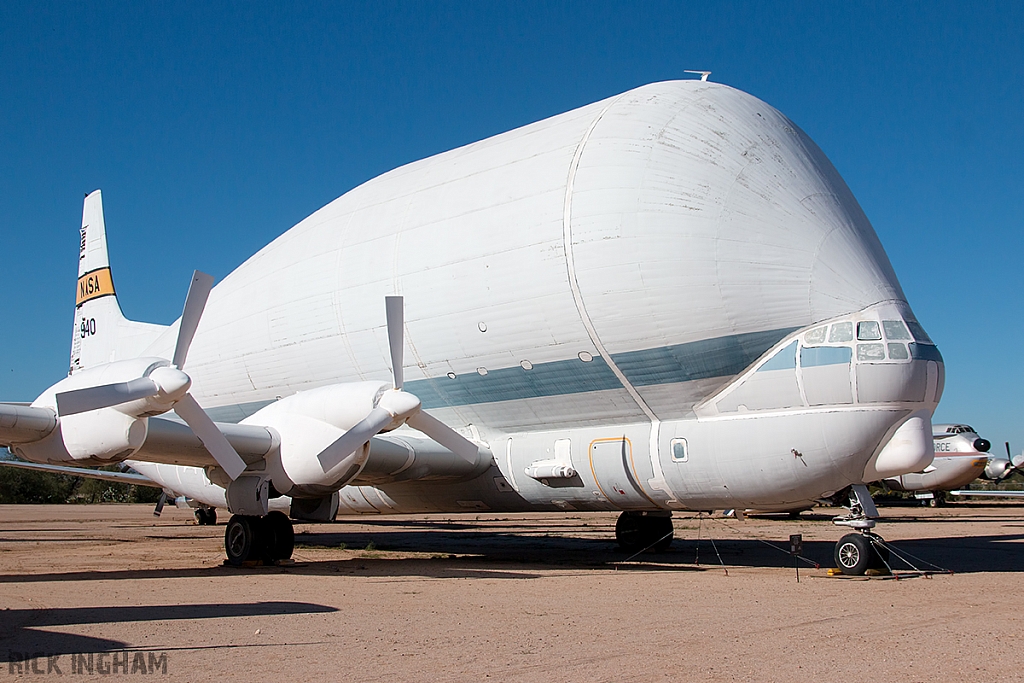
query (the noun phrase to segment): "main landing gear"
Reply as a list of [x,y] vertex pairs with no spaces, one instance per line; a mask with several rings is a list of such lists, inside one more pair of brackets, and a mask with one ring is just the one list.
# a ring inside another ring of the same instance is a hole
[[228,563],[237,566],[250,562],[270,563],[291,558],[294,546],[294,533],[292,523],[285,514],[279,511],[272,511],[264,517],[245,515],[233,515],[227,525],[225,533],[225,546]]
[[200,507],[195,509],[194,515],[198,525],[216,525],[217,521],[217,514],[215,508]]
[[865,485],[856,485],[851,488],[849,495],[849,514],[832,519],[834,524],[851,528],[857,530],[842,537],[834,548],[834,558],[837,566],[844,575],[862,575],[869,569],[888,570],[889,551],[881,537],[873,532],[879,514]]
[[673,539],[674,532],[670,511],[660,512],[638,511],[625,511],[619,517],[616,524],[616,539],[621,549],[628,552],[638,552],[649,548],[657,552],[662,552],[668,549]]

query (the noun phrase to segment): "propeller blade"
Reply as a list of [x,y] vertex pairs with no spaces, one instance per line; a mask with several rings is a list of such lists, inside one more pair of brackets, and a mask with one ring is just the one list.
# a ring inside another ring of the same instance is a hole
[[213,421],[190,394],[186,394],[174,404],[174,411],[192,430],[201,441],[217,463],[227,474],[231,480],[235,480],[246,469],[246,464],[231,445]]
[[367,416],[317,455],[324,472],[328,472],[342,462],[344,458],[353,453],[360,448],[393,420],[392,415],[386,410],[377,406]]
[[451,451],[459,455],[468,461],[475,463],[479,456],[479,447],[436,418],[421,410],[408,419],[406,423],[413,428],[418,430]]
[[159,390],[157,384],[147,376],[126,382],[89,387],[61,393],[56,395],[57,409],[60,416],[72,415],[117,405],[155,395]]
[[1011,463],[1012,465],[1012,458],[1011,454],[1010,445],[1008,441],[1005,442],[1005,446],[1007,457],[1007,458]]
[[198,271],[194,271],[181,318],[172,364],[179,369],[183,368],[188,351],[196,331],[213,285],[214,277]]
[[401,389],[404,381],[403,364],[404,338],[404,311],[403,296],[386,296],[385,300],[386,306],[387,330],[390,348],[394,382],[394,388]]

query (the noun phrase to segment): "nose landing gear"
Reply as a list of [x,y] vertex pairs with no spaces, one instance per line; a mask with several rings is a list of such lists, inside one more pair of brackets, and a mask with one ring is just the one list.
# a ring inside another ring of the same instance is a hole
[[868,569],[886,569],[889,558],[889,551],[881,537],[872,531],[879,515],[866,486],[860,484],[851,487],[849,495],[849,515],[833,518],[833,523],[839,526],[844,526],[858,530],[842,537],[834,548],[834,558],[837,566],[844,575],[863,575]]

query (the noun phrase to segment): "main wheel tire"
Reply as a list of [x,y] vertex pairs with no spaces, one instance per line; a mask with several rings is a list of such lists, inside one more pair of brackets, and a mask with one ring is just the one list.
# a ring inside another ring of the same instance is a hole
[[671,516],[657,516],[634,512],[623,512],[619,517],[616,524],[616,539],[621,549],[628,552],[636,552],[649,548],[657,552],[664,552],[671,545],[674,533]]
[[285,514],[279,511],[271,511],[263,520],[266,537],[266,548],[268,558],[273,561],[289,559],[293,553],[294,545],[294,531],[292,523]]
[[863,575],[867,569],[871,568],[873,558],[877,557],[873,550],[870,540],[861,533],[851,533],[842,537],[835,547],[834,558],[837,566],[844,575]]
[[209,508],[197,508],[194,513],[198,525],[216,525],[217,518],[215,509]]
[[260,518],[242,515],[233,515],[228,522],[225,532],[225,550],[229,564],[239,566],[252,559],[257,559],[261,549]]

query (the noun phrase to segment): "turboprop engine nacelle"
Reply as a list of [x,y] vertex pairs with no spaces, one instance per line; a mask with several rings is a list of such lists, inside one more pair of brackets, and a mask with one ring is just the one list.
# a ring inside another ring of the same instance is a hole
[[389,384],[378,382],[360,382],[331,385],[297,393],[268,405],[244,420],[242,424],[264,425],[276,431],[280,438],[280,447],[267,457],[268,473],[275,488],[283,494],[327,495],[339,489],[355,477],[365,463],[369,445],[363,444],[353,452],[352,456],[325,470],[318,455],[364,418],[376,405],[382,395],[390,389]]
[[56,429],[43,439],[39,441],[14,445],[11,450],[28,461],[55,464],[73,461],[80,465],[101,466],[119,462],[132,456],[144,444],[147,433],[147,420],[126,415],[112,408],[106,408],[85,414],[68,416],[60,419]]
[[[16,451],[20,456],[35,462],[74,462],[85,465],[103,465],[121,461],[133,455],[144,444],[147,433],[147,415],[165,412],[169,406],[162,402],[162,395],[69,415],[60,416],[57,428],[45,438],[37,442],[18,445]],[[57,395],[70,391],[132,380],[153,375],[177,373],[165,360],[157,358],[140,358],[111,363],[74,373],[51,386],[32,403],[32,407],[50,408],[58,413]],[[187,382],[181,387],[176,376],[171,378],[172,393],[183,392],[189,388]]]

